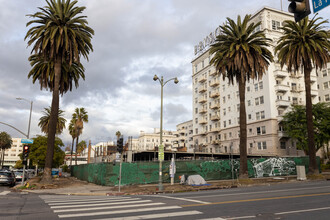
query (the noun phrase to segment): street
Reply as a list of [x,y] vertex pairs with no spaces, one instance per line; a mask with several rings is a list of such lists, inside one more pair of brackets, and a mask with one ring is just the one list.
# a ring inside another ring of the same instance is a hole
[[171,194],[128,196],[81,196],[59,195],[44,195],[29,193],[8,192],[8,187],[0,187],[0,219],[116,219],[233,219],[329,219],[330,213],[330,181],[312,181],[310,182],[303,182],[279,184],[267,186],[258,186],[220,190],[194,192]]

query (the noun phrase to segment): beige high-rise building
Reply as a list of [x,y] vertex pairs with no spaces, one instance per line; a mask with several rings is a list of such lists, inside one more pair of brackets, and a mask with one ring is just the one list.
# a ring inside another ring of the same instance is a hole
[[[212,56],[209,52],[209,46],[213,43],[215,38],[219,33],[220,29],[218,28],[205,38],[199,44],[195,46],[195,57],[192,62],[193,106],[193,143],[195,148],[199,151],[211,153],[221,153],[226,154],[230,153],[239,154],[239,97],[237,84],[229,85],[227,79],[225,80],[216,72],[214,66],[210,65],[210,61]],[[290,108],[294,104],[305,104],[305,97],[303,73],[299,72],[295,73],[287,73],[285,66],[282,71],[275,56],[275,62],[270,64],[266,73],[259,81],[250,80],[246,85],[246,95],[247,131],[248,155],[282,156],[287,155],[295,156],[303,153],[296,150],[296,143],[284,135],[281,123],[282,117]],[[252,22],[261,22],[260,26],[256,29],[264,30],[267,38],[273,39],[272,45],[269,49],[274,53],[274,47],[278,39],[282,34],[280,28],[285,20],[293,20],[292,14],[266,7],[252,15]],[[312,85],[312,103],[318,102],[317,78],[314,70],[311,77]],[[326,98],[326,94],[321,98]]]

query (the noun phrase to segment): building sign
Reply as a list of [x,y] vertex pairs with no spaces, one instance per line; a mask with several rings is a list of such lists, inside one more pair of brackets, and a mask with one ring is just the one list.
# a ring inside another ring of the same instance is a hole
[[330,5],[330,0],[312,0],[313,8],[314,13],[315,13],[326,7],[326,6]]
[[164,161],[164,146],[162,145],[159,146],[158,155],[158,160],[160,161]]
[[31,139],[21,139],[21,143],[29,144],[33,144],[33,140]]
[[194,50],[194,54],[197,55],[201,54],[203,52],[207,49],[208,49],[210,45],[212,45],[215,41],[217,36],[220,35],[221,30],[219,26],[218,28],[216,28],[214,32],[212,32],[196,45],[195,44]]

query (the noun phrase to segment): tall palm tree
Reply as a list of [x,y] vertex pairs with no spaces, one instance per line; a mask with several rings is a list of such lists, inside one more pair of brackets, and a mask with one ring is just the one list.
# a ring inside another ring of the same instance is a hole
[[72,118],[75,122],[75,125],[74,125],[76,133],[76,144],[75,161],[75,165],[77,165],[77,152],[79,140],[79,137],[82,133],[84,121],[86,123],[88,123],[88,116],[87,111],[83,108],[76,108],[74,114],[73,112]]
[[47,150],[44,174],[42,178],[42,183],[51,183],[52,181],[51,172],[54,149],[54,145],[59,105],[59,101],[60,83],[62,78],[65,77],[62,70],[62,66],[63,62],[67,63],[70,67],[75,62],[80,64],[80,57],[81,55],[88,60],[88,53],[93,50],[91,39],[94,32],[88,25],[88,23],[85,16],[78,15],[85,11],[85,7],[76,6],[77,1],[65,0],[54,0],[50,1],[46,0],[47,6],[43,7],[44,8],[39,7],[40,11],[29,15],[33,20],[27,22],[27,26],[34,25],[28,31],[25,37],[25,39],[29,38],[28,42],[28,46],[33,45],[31,52],[39,55],[43,57],[49,62],[53,62],[54,68],[54,72],[53,76],[50,80],[53,86],[51,89],[53,94],[51,108],[48,136]]
[[119,140],[119,139],[121,136],[121,132],[119,131],[117,131],[115,135],[116,135],[118,140]]
[[318,174],[319,172],[317,167],[314,134],[312,109],[311,86],[310,74],[313,68],[320,69],[324,68],[330,60],[330,36],[329,32],[325,31],[322,25],[329,22],[326,20],[320,21],[321,17],[310,20],[307,17],[297,23],[293,21],[285,21],[282,28],[284,34],[279,38],[277,46],[275,48],[275,52],[278,56],[279,61],[282,69],[286,65],[288,72],[296,72],[302,69],[304,75],[306,102],[306,109],[307,129],[308,137],[309,159],[310,160],[309,167],[309,174]]
[[72,166],[73,149],[74,145],[74,141],[77,136],[75,127],[75,123],[76,123],[74,118],[72,118],[69,124],[69,128],[68,126],[69,132],[72,138],[71,153],[70,162],[70,166]]
[[211,46],[210,53],[215,55],[210,62],[215,65],[215,66],[218,73],[223,76],[223,80],[228,79],[229,83],[234,84],[235,80],[238,84],[239,89],[240,109],[240,163],[239,178],[248,178],[247,155],[247,126],[245,100],[245,92],[246,82],[251,79],[255,80],[259,80],[268,69],[269,63],[273,61],[272,53],[268,50],[270,39],[266,38],[263,31],[255,31],[255,28],[261,23],[251,23],[251,15],[246,15],[242,22],[240,15],[237,19],[237,23],[233,20],[227,17],[227,22],[222,26],[220,26],[222,32],[217,37],[215,43]]
[[[44,112],[43,110],[44,115],[39,120],[38,126],[40,127],[42,132],[46,134],[48,134],[48,128],[50,119],[51,107],[47,107],[49,108],[44,108]],[[63,116],[64,111],[60,109],[59,108],[58,115],[57,126],[56,130],[56,134],[61,134],[63,130],[65,127],[66,120]]]

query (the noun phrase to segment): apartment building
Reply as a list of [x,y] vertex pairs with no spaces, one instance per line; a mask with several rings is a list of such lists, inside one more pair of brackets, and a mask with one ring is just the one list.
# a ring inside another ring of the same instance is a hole
[[14,167],[17,161],[20,160],[19,154],[22,153],[23,149],[23,145],[21,142],[21,138],[12,138],[12,143],[11,148],[5,150],[4,157],[4,166],[7,167]]
[[[210,63],[212,56],[209,52],[209,46],[213,43],[215,38],[219,33],[220,29],[218,28],[195,46],[195,57],[192,62],[193,106],[193,144],[199,151],[211,153],[227,153],[239,154],[239,101],[238,84],[231,85],[218,74]],[[304,80],[301,72],[292,73],[288,73],[285,68],[281,69],[275,57],[275,62],[271,63],[266,74],[258,81],[251,80],[246,86],[246,95],[247,129],[248,155],[282,156],[287,155],[298,155],[302,153],[296,149],[296,143],[285,136],[280,123],[282,119],[282,115],[288,111],[293,104],[305,104]],[[264,7],[252,16],[252,22],[261,22],[257,29],[264,30],[267,38],[273,39],[273,44],[269,49],[274,52],[274,47],[277,40],[282,34],[279,29],[285,20],[293,20],[293,16],[289,13],[266,7]],[[318,102],[317,80],[315,71],[313,71],[311,76],[312,84],[312,98],[313,103]]]
[[330,102],[330,63],[328,63],[327,66],[327,68],[325,68],[320,71],[318,70],[317,72],[318,76],[317,81],[318,85],[317,85],[319,93],[319,101],[322,102]]
[[[152,151],[156,149],[156,147],[158,147],[160,143],[160,130],[157,128],[155,128],[153,133],[146,133],[143,131],[141,131],[138,140],[138,144],[136,144],[136,140],[134,139],[133,138],[133,143],[132,150],[141,152],[144,151]],[[162,138],[165,151],[166,150],[172,150],[178,146],[175,144],[176,138],[175,132],[163,130],[163,134]]]
[[176,137],[177,151],[182,152],[194,152],[193,131],[193,121],[191,120],[184,122],[177,125],[176,128],[177,129],[176,133]]

